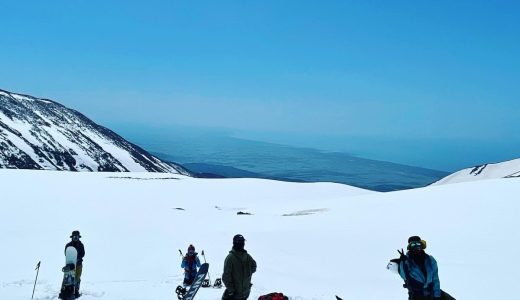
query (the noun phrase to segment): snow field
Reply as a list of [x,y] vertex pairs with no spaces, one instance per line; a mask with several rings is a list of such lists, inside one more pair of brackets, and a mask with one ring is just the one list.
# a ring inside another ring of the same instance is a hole
[[[204,249],[210,266],[211,280],[221,276],[224,259],[230,249],[233,235],[240,232],[246,239],[246,248],[258,263],[258,270],[253,277],[252,300],[267,292],[280,291],[294,299],[333,299],[336,294],[346,299],[407,299],[400,278],[385,269],[388,260],[398,256],[396,249],[405,247],[408,236],[418,234],[428,242],[427,252],[433,255],[439,263],[441,287],[459,299],[510,299],[513,292],[506,288],[516,284],[516,271],[520,265],[512,256],[520,242],[517,232],[519,204],[515,197],[520,191],[520,180],[515,178],[464,183],[389,193],[377,193],[338,184],[325,183],[307,184],[251,179],[196,179],[173,174],[133,173],[83,173],[40,171],[0,170],[2,208],[0,212],[0,235],[3,241],[0,253],[0,299],[30,299],[35,274],[34,267],[40,259],[43,263],[34,299],[56,299],[62,276],[63,248],[72,230],[80,229],[86,249],[82,287],[84,299],[176,299],[174,291],[183,278],[178,248],[185,252],[188,244],[193,243],[199,253]],[[200,289],[196,299],[220,299],[223,289]],[[254,215],[238,216],[236,211],[250,212]]]

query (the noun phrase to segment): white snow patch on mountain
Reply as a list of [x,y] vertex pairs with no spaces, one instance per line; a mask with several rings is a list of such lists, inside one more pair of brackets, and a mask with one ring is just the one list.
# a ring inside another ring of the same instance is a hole
[[133,172],[144,172],[148,171],[145,168],[135,161],[135,159],[131,156],[129,152],[119,147],[95,133],[87,133],[86,135],[100,146],[105,151],[109,153],[125,166],[127,167],[127,169]]
[[[428,242],[427,252],[433,255],[439,263],[441,287],[458,299],[514,299],[515,289],[503,288],[516,286],[520,264],[513,256],[520,243],[518,213],[520,206],[517,196],[520,192],[520,178],[499,179],[446,185],[388,193],[377,193],[338,184],[326,183],[304,184],[251,179],[197,179],[174,174],[144,173],[82,173],[16,170],[0,170],[2,206],[0,210],[0,235],[2,239],[0,250],[0,299],[19,300],[29,298],[33,288],[36,262],[43,261],[34,299],[56,299],[61,282],[64,259],[63,248],[72,230],[81,230],[86,251],[82,281],[83,300],[175,299],[174,290],[183,277],[178,250],[186,251],[188,244],[193,243],[199,253],[204,250],[210,266],[211,280],[221,276],[224,259],[230,249],[232,236],[240,232],[247,238],[246,248],[258,263],[258,271],[253,276],[252,299],[269,292],[280,291],[295,299],[333,299],[336,294],[346,299],[381,300],[402,300],[408,297],[399,277],[385,269],[388,260],[398,256],[396,249],[405,248],[407,237],[418,234]],[[196,299],[220,299],[223,289],[200,289]],[[239,210],[252,215],[236,215]]]
[[182,167],[163,162],[104,127],[98,125],[79,113],[52,101],[0,90],[0,168],[7,168],[85,171],[125,171],[140,172],[144,171],[178,173],[189,175]]
[[520,159],[516,159],[498,163],[479,165],[471,168],[467,168],[452,174],[432,184],[433,185],[440,185],[444,184],[465,182],[470,181],[492,179],[514,177],[520,177]]

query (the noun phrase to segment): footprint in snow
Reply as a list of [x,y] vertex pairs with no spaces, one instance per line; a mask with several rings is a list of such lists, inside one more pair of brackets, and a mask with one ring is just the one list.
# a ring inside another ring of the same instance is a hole
[[88,295],[89,296],[97,298],[103,297],[105,294],[105,292],[95,292],[87,291],[83,291],[82,294],[82,296]]

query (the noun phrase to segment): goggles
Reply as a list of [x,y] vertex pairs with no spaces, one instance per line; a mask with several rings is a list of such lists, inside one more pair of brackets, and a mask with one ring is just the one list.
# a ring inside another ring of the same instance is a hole
[[416,248],[417,247],[422,248],[422,243],[420,242],[413,242],[409,244],[409,248],[412,249]]

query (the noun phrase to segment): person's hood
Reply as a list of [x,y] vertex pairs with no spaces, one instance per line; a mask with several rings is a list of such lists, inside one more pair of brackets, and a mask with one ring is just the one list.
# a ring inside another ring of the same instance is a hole
[[233,249],[228,252],[234,255],[239,258],[239,259],[244,260],[246,259],[248,255],[246,250],[238,250],[233,248]]

